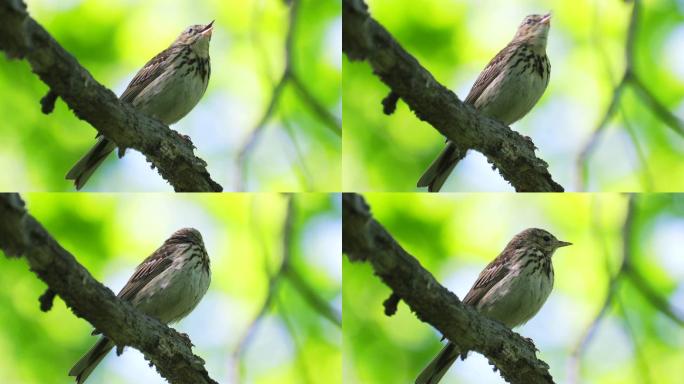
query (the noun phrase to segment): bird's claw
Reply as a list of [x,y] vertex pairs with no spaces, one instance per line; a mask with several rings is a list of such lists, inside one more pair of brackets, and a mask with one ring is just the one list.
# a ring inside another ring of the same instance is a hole
[[180,333],[180,335],[182,338],[184,343],[190,347],[191,348],[195,347],[191,340],[189,336],[185,333]]
[[196,147],[192,141],[190,137],[191,136],[185,135],[180,135],[184,140],[187,143],[194,149],[196,149]]

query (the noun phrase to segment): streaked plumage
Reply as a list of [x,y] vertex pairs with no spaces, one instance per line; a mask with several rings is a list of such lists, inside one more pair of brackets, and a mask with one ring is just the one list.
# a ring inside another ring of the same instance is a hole
[[[550,79],[550,63],[546,54],[546,45],[551,15],[530,15],[524,19],[512,41],[492,59],[478,77],[465,100],[465,103],[471,104],[482,114],[500,121],[507,125],[513,124],[528,113],[544,93]],[[452,142],[448,141],[446,147],[423,174],[417,184],[418,187],[427,187],[430,192],[438,192],[457,163],[463,155]]]
[[[173,323],[183,318],[194,309],[206,292],[210,283],[210,262],[200,232],[193,228],[184,228],[177,231],[160,247],[141,263],[117,296],[129,302],[140,311],[165,323]],[[102,335],[95,346],[79,360],[69,372],[69,376],[75,376],[78,384],[83,383],[109,351],[116,345],[106,337]],[[92,334],[100,333],[96,331]]]
[[[517,234],[491,263],[487,265],[464,298],[463,303],[471,306],[484,315],[498,321],[511,328],[521,325],[529,320],[539,311],[551,292],[553,286],[554,276],[551,258],[557,248],[572,244],[558,240],[551,234],[543,229],[529,228]],[[442,350],[421,373],[416,380],[415,384],[437,384],[460,354],[451,341]]]
[[[194,25],[189,27],[166,49],[147,62],[143,68],[138,72],[121,95],[120,99],[133,105],[136,109],[157,119],[167,125],[174,124],[190,112],[197,104],[207,89],[210,72],[209,43],[213,28],[213,21],[206,25]],[[97,144],[66,174],[66,179],[73,180],[77,189],[80,190],[95,170],[116,147],[114,143],[98,134]]]

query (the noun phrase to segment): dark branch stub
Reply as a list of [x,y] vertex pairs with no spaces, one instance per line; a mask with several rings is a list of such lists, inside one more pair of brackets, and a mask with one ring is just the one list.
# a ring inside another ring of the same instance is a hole
[[40,102],[41,104],[41,112],[44,114],[51,114],[54,109],[56,100],[58,96],[53,90],[49,90],[47,94],[42,98]]
[[54,299],[57,293],[50,288],[49,288],[39,297],[40,307],[41,311],[46,312],[47,312],[52,308]]
[[398,304],[400,300],[400,296],[393,292],[383,303],[385,310],[384,312],[387,317],[391,316],[395,314],[397,310],[397,309]]
[[399,95],[393,91],[389,91],[391,92],[382,100],[383,109],[383,113],[387,115],[389,115],[393,114],[396,109],[398,100],[399,100]]

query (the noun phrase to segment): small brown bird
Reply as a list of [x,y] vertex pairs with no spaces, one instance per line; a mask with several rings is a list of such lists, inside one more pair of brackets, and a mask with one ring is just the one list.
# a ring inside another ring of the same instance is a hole
[[[141,263],[117,296],[121,299],[130,302],[134,307],[166,324],[175,322],[187,316],[198,304],[208,289],[211,278],[209,257],[205,248],[200,232],[193,228],[183,228],[174,233],[155,251]],[[105,336],[101,336],[97,343],[69,370],[69,376],[76,376],[76,384],[82,384],[107,354],[116,345]]]
[[[209,43],[212,35],[213,20],[210,24],[190,26],[166,49],[150,60],[134,77],[120,97],[121,100],[131,104],[140,111],[157,119],[167,125],[174,124],[190,112],[197,104],[207,89],[210,73]],[[98,140],[94,147],[80,159],[66,175],[66,179],[73,180],[77,190],[81,189],[97,168],[116,147],[115,143],[98,134]]]
[[[572,243],[561,241],[543,229],[529,228],[519,233],[507,244],[505,248],[482,272],[463,300],[464,304],[472,306],[483,315],[498,321],[510,328],[514,328],[527,322],[540,310],[553,288],[554,274],[551,257],[558,248],[572,245]],[[437,384],[460,354],[453,342],[449,342],[421,373],[416,380],[415,384]]]
[[[546,47],[551,15],[528,15],[519,27],[512,41],[495,56],[480,74],[466,98],[465,103],[471,104],[483,115],[499,120],[507,125],[511,125],[526,115],[538,101],[548,85],[550,74],[550,63],[546,54]],[[446,147],[423,174],[417,184],[418,187],[428,187],[429,192],[438,192],[461,157],[452,142],[448,141]]]

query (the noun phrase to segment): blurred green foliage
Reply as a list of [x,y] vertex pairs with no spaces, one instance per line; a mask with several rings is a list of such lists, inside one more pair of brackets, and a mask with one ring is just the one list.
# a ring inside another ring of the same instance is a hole
[[[280,267],[283,253],[283,230],[288,196],[273,194],[135,194],[34,194],[23,194],[29,211],[93,276],[117,293],[141,260],[155,250],[171,233],[182,227],[191,226],[200,230],[211,259],[212,281],[208,293],[193,312],[174,327],[190,336],[195,345],[194,352],[204,359],[210,375],[220,383],[235,383],[238,373],[244,383],[317,383],[321,377],[329,378],[325,382],[338,382],[341,369],[341,330],[314,310],[286,278],[281,280],[271,308],[253,330],[241,357],[236,360],[232,354],[267,297],[269,277]],[[73,378],[67,378],[68,369],[96,342],[88,322],[75,316],[57,296],[53,309],[42,314],[37,299],[47,287],[28,267],[24,259],[8,259],[0,252],[0,280],[5,288],[0,294],[0,352],[4,357],[0,363],[0,383],[73,383]],[[340,233],[340,195],[316,194],[300,194],[295,197],[291,263],[310,287],[326,304],[339,311],[341,306]],[[120,358],[112,352],[95,371],[89,382],[126,383],[165,383],[136,350],[129,348]]]
[[[494,194],[444,194],[440,195],[364,193],[376,220],[443,285],[462,298],[488,262],[494,259],[514,235],[525,228],[536,227],[547,229],[560,239],[575,243],[570,247],[561,249],[554,255],[555,287],[541,311],[528,323],[515,331],[533,339],[539,350],[538,356],[550,365],[550,372],[557,383],[569,383],[567,369],[573,349],[604,302],[609,279],[618,269],[622,258],[622,228],[626,213],[627,197],[613,194],[532,195]],[[392,292],[374,275],[369,263],[351,263],[343,257],[343,304],[344,320],[343,353],[343,375],[345,383],[410,383],[443,346],[441,335],[429,325],[418,320],[402,301],[395,316],[385,317],[382,303]],[[679,383],[684,375],[684,334],[682,328],[653,308],[629,280],[622,279],[615,298],[581,357],[581,383]],[[680,195],[655,194],[637,196],[631,261],[655,289],[681,313],[684,313],[684,253],[679,245],[684,225],[684,198]],[[481,355],[471,352],[468,358],[455,364],[444,379],[443,383],[504,383],[498,373],[494,372]]]
[[[537,155],[549,163],[551,175],[567,190],[612,191],[678,191],[684,189],[684,140],[655,116],[629,88],[623,96],[621,107],[610,122],[588,162],[589,175],[580,189],[577,159],[584,145],[603,116],[613,94],[613,89],[624,72],[626,34],[633,2],[613,0],[545,1],[536,0],[512,1],[420,0],[367,0],[371,15],[389,31],[438,81],[454,91],[463,100],[478,75],[492,57],[511,40],[519,23],[527,14],[553,12],[547,52],[552,65],[550,84],[537,106],[512,128],[533,139],[538,148]],[[343,141],[343,188],[350,191],[413,191],[421,174],[444,147],[444,139],[435,129],[418,119],[401,100],[394,115],[387,116],[382,113],[381,101],[390,91],[373,73],[366,62],[350,62],[345,56],[343,60],[343,114],[345,129]],[[635,70],[659,101],[684,121],[684,5],[678,0],[642,1],[635,48]],[[455,170],[445,185],[443,191],[512,191],[511,187],[494,171],[481,154],[471,151]],[[643,157],[642,161],[628,131],[631,126]]]
[[[151,58],[166,47],[189,25],[216,20],[211,45],[212,76],[206,93],[197,107],[172,128],[192,138],[198,156],[206,161],[212,177],[227,190],[235,190],[240,176],[236,159],[241,148],[267,108],[275,81],[281,76],[285,62],[285,36],[289,23],[289,9],[283,0],[190,1],[186,0],[116,1],[98,0],[78,1],[28,0],[28,12],[39,23],[101,83],[120,94],[139,69]],[[87,123],[78,119],[62,100],[58,100],[55,110],[51,115],[41,114],[39,101],[49,89],[31,71],[27,61],[2,59],[0,67],[0,113],[3,117],[0,127],[0,191],[73,191],[73,186],[63,178],[67,171],[94,143],[95,130]],[[257,191],[338,191],[341,183],[341,141],[288,86],[253,152],[248,158],[244,188]],[[338,0],[301,0],[294,38],[293,59],[295,71],[322,106],[336,116],[341,116],[340,7]],[[111,156],[87,184],[86,191],[171,191],[170,187],[146,162],[142,155],[132,150],[120,161]]]

